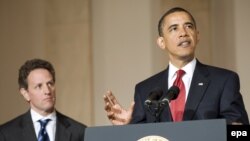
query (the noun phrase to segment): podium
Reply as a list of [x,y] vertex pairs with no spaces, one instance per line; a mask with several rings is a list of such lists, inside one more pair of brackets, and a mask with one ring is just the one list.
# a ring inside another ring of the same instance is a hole
[[177,123],[171,122],[152,123],[138,124],[122,125],[102,126],[88,127],[85,131],[85,141],[227,141],[227,127],[225,119],[216,119],[214,120],[197,120],[191,121],[175,122]]

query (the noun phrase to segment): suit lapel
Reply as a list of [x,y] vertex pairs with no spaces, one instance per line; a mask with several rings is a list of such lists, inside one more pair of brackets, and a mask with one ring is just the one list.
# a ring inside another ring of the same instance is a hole
[[25,113],[20,124],[20,128],[22,129],[22,139],[19,139],[25,141],[37,140],[37,139],[33,123],[33,120],[32,122],[30,111],[26,112],[28,113]]
[[196,112],[197,109],[202,99],[209,84],[209,79],[207,78],[209,74],[208,73],[205,67],[197,60],[196,68],[195,69],[192,80],[191,84],[190,89],[187,100],[185,107],[185,110],[183,119],[186,120],[191,120]]
[[67,128],[71,125],[70,124],[67,120],[66,121],[63,115],[61,115],[58,111],[57,113],[57,121],[56,125],[57,123],[56,132],[56,139],[54,140],[59,141],[70,141],[71,139],[71,134],[68,130]]
[[168,81],[169,67],[167,67],[167,68],[163,73],[161,84],[162,85],[161,88],[163,88],[163,96],[166,96],[168,91]]

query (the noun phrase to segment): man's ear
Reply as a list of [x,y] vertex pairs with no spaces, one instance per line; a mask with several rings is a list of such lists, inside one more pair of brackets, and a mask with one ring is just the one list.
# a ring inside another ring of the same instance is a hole
[[28,103],[30,101],[30,97],[27,90],[24,88],[20,88],[20,90],[19,90],[21,94]]
[[163,37],[158,37],[157,39],[157,43],[158,47],[159,47],[164,50],[165,48],[165,43]]

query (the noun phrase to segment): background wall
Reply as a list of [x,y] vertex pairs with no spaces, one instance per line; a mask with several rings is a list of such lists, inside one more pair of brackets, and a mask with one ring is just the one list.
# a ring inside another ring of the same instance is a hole
[[122,105],[126,106],[127,108],[133,99],[133,95],[134,85],[141,80],[149,76],[152,71],[152,49],[158,49],[151,46],[155,46],[151,28],[153,24],[150,14],[151,14],[151,0],[136,0],[138,1],[130,0],[106,0],[101,2],[98,0],[92,0],[92,10],[93,14],[92,18],[93,24],[92,23],[93,31],[93,48],[94,82],[94,96],[95,94],[94,102],[95,108],[94,113],[95,124],[100,125],[107,121],[103,107],[104,107],[103,96],[108,89],[112,90],[114,94],[118,97]]
[[168,63],[168,59],[165,54],[156,46],[157,30],[157,26],[160,16],[169,8],[175,6],[181,6],[191,11],[196,19],[201,35],[201,40],[198,47],[197,56],[202,62],[234,70],[240,75],[241,81],[241,91],[243,95],[248,114],[250,114],[250,100],[248,83],[250,78],[247,74],[250,64],[248,54],[250,50],[247,46],[250,32],[247,24],[250,20],[249,16],[245,16],[250,12],[246,5],[250,5],[250,1],[246,0],[191,0],[187,1],[181,0],[82,0],[21,0],[0,0],[0,63],[1,67],[0,72],[0,124],[4,123],[27,110],[27,105],[19,94],[17,81],[18,69],[26,60],[34,57],[46,59],[52,62],[56,68],[57,78],[57,107],[60,111],[89,126],[96,125],[108,125],[110,124],[106,117],[103,107],[104,107],[103,96],[108,89],[112,90],[124,107],[128,107],[133,98],[134,88],[135,84],[144,79],[160,71],[166,67]]

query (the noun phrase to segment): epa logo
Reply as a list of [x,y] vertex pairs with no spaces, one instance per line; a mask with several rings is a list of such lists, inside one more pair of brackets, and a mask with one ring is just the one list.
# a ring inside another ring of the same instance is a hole
[[242,136],[243,137],[247,137],[247,131],[231,131],[231,136],[233,136],[237,138]]

